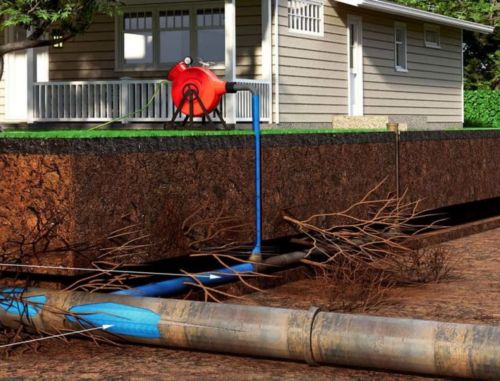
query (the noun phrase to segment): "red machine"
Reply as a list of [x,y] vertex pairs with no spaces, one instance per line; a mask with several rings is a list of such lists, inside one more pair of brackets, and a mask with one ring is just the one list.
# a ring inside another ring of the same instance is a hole
[[192,125],[194,117],[202,117],[203,122],[207,119],[212,122],[210,115],[214,111],[225,128],[226,126],[218,106],[223,95],[229,92],[234,92],[228,82],[220,80],[211,70],[203,67],[191,67],[191,58],[186,58],[185,60],[175,65],[168,74],[168,80],[172,82],[172,99],[176,109],[173,116],[172,123],[176,120],[180,113],[186,115],[184,125],[189,119]]

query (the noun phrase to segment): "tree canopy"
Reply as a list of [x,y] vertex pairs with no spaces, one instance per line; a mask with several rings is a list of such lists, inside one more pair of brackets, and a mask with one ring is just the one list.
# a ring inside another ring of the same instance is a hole
[[496,0],[392,0],[398,3],[457,18],[476,22],[497,27],[492,35],[485,35],[464,31],[464,64],[465,86],[466,90],[485,89],[500,89],[500,3]]
[[[115,8],[119,4],[118,0],[0,0],[0,33],[9,27],[23,28],[26,32],[26,38],[15,41],[6,41],[0,48],[0,79],[2,72],[3,55],[10,52],[31,48],[51,45],[58,41],[65,41],[88,29],[96,13],[112,13]],[[51,30],[57,28],[57,36],[51,36]]]

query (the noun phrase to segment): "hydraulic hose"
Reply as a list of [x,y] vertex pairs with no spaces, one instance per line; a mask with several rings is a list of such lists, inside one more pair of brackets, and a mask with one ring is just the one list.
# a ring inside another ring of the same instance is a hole
[[250,273],[255,272],[255,266],[251,263],[244,263],[228,268],[219,269],[214,271],[197,274],[190,276],[180,277],[163,281],[148,284],[136,287],[132,289],[122,290],[113,293],[119,295],[142,296],[152,297],[155,296],[168,296],[178,294],[187,290],[191,284],[198,282],[206,286],[212,286],[229,282],[238,278],[238,275],[245,276],[245,273]]
[[153,93],[146,103],[141,106],[142,107],[125,115],[123,115],[103,123],[93,127],[88,130],[92,130],[101,129],[110,125],[114,123],[120,122],[127,119],[132,117],[142,112],[150,107],[157,96],[160,94],[162,86],[168,84],[168,81],[162,80],[155,85]]
[[53,333],[112,325],[103,335],[113,334],[113,340],[118,338],[130,342],[157,345],[173,348],[227,353],[301,361],[311,364],[328,364],[477,379],[497,379],[500,374],[500,327],[344,314],[322,312],[314,307],[308,311],[243,305],[206,303],[180,300],[36,289],[4,289],[0,296],[0,325],[17,328],[22,324],[38,332]]
[[213,286],[237,280],[239,276],[244,276],[250,273],[264,272],[296,263],[303,259],[306,255],[306,252],[299,251],[271,257],[262,263],[243,263],[233,266],[190,276],[180,277],[152,283],[136,287],[132,289],[117,291],[113,293],[118,295],[141,296],[148,297],[161,296],[168,296],[178,294],[187,291],[192,283],[198,282],[207,286]]

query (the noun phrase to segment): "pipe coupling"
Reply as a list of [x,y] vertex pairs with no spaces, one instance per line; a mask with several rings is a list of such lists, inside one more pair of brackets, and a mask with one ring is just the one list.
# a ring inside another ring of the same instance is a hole
[[314,359],[313,351],[312,346],[312,336],[315,319],[320,311],[321,310],[317,307],[314,306],[309,309],[308,314],[308,322],[304,325],[303,338],[304,349],[303,351],[304,355],[304,359],[308,365],[313,366],[320,366]]

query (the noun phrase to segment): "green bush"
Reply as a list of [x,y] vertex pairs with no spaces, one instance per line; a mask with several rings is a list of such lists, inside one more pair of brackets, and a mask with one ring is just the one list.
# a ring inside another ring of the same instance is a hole
[[489,127],[500,128],[500,91],[488,90],[477,90],[475,91],[465,91],[464,96],[465,127]]

